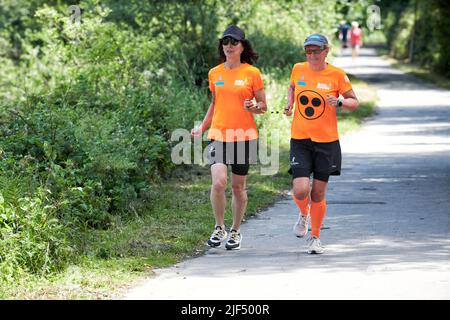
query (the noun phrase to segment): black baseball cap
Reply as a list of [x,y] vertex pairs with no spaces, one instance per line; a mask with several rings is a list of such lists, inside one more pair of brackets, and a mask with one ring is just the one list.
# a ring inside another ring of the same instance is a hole
[[240,41],[245,39],[245,35],[244,31],[235,25],[229,25],[223,33],[221,39],[225,38],[226,37],[231,37],[235,39]]

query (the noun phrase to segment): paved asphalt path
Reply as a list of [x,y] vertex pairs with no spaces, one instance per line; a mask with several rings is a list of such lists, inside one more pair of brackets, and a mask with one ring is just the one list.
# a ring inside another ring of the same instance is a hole
[[366,122],[360,130],[342,137],[343,164],[342,177],[331,177],[327,199],[328,205],[321,238],[326,250],[323,255],[307,255],[307,240],[297,238],[290,232],[297,216],[297,208],[292,200],[282,200],[242,225],[243,242],[241,251],[228,251],[223,248],[207,250],[203,256],[190,259],[168,268],[155,270],[156,275],[143,281],[118,299],[288,299],[450,299],[450,91],[439,89],[392,68],[371,49],[365,48],[355,63],[347,56],[336,58],[334,64],[363,79],[376,88],[380,97],[378,113]]

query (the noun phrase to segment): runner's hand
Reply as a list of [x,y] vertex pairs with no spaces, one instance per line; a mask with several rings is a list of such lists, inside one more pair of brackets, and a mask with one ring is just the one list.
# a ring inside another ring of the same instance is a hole
[[294,106],[290,105],[286,105],[286,106],[284,110],[284,114],[287,116],[291,116],[292,114],[292,107]]
[[244,109],[248,111],[256,114],[263,113],[265,112],[262,109],[262,102],[257,102],[259,103],[254,104],[253,100],[247,99],[244,102]]
[[247,111],[251,111],[249,110],[255,107],[254,106],[253,100],[247,99],[245,99],[244,103],[244,107]]
[[337,107],[338,98],[334,97],[336,96],[330,95],[329,94],[325,97],[327,97],[327,101],[329,105],[336,107]]
[[201,126],[198,126],[194,128],[191,131],[191,136],[193,137],[197,137],[202,135],[202,131],[201,128],[202,130]]

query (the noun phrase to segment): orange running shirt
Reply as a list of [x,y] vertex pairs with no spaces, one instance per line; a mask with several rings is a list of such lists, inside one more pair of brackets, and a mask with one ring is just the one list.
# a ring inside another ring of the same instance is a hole
[[242,63],[238,68],[230,69],[225,68],[224,62],[210,70],[208,76],[210,89],[215,95],[214,111],[212,120],[211,127],[208,133],[208,139],[226,142],[238,141],[253,140],[258,138],[258,131],[252,113],[244,109],[244,99],[254,99],[254,92],[264,88],[260,72],[256,67],[246,63]]
[[291,129],[291,137],[295,139],[310,139],[316,142],[332,142],[339,139],[337,123],[336,107],[328,104],[327,99],[327,94],[337,97],[353,88],[347,76],[343,70],[328,64],[325,70],[319,71],[314,71],[309,68],[308,62],[304,62],[295,64],[292,70],[290,82],[291,86],[295,86],[295,91],[294,96],[295,100],[294,109],[294,116]]

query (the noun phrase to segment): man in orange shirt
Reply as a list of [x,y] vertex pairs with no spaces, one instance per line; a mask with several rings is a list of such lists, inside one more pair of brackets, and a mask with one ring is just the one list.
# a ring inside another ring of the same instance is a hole
[[[294,114],[291,131],[290,157],[291,167],[290,171],[293,177],[293,197],[300,210],[299,218],[293,229],[294,233],[297,237],[304,237],[308,230],[308,215],[311,220],[311,237],[307,252],[319,254],[324,252],[320,239],[320,229],[325,215],[326,207],[325,193],[330,175],[340,175],[341,165],[341,153],[337,123],[337,108],[344,108],[353,112],[359,104],[348,78],[344,71],[326,62],[326,58],[330,50],[327,38],[320,34],[312,34],[305,40],[304,46],[307,62],[295,64],[292,70],[285,114],[289,116]],[[310,178],[312,174],[313,179],[311,188]]]
[[[249,42],[245,37],[244,31],[235,25],[231,25],[224,32],[219,42],[219,54],[222,63],[210,70],[208,75],[209,81],[209,87],[212,94],[212,101],[206,114],[200,126],[192,129],[191,135],[199,136],[210,126],[207,138],[211,141],[208,147],[208,157],[211,164],[212,185],[211,192],[211,201],[215,218],[215,228],[207,244],[212,247],[219,247],[227,236],[224,223],[224,216],[226,204],[225,192],[227,184],[227,165],[231,165],[232,177],[232,204],[233,222],[228,239],[225,246],[227,250],[240,249],[242,237],[240,227],[247,205],[246,180],[249,169],[249,164],[256,162],[258,131],[252,115],[264,113],[267,109],[263,82],[259,70],[251,64],[257,61],[258,56],[253,50]],[[255,97],[256,105],[252,102]]]

